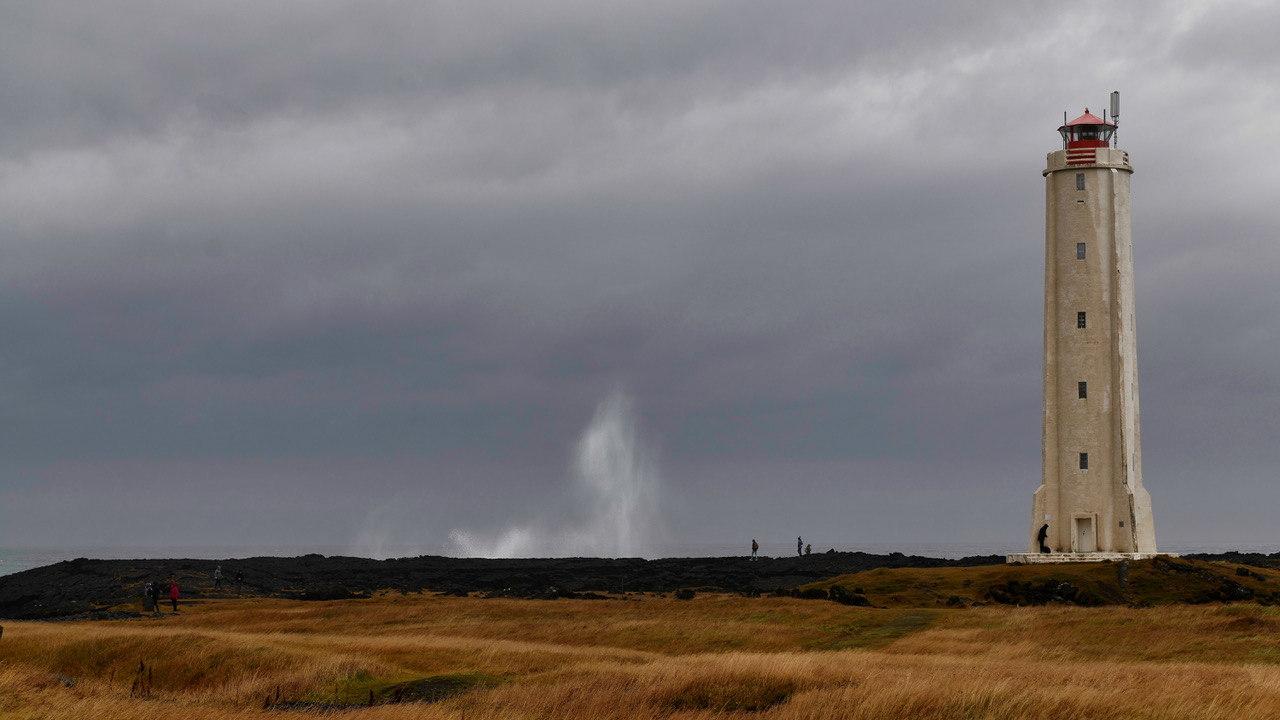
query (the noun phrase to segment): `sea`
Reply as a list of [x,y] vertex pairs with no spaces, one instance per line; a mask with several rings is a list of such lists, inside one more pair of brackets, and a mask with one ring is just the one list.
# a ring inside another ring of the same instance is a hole
[[[308,554],[331,556],[363,556],[349,546],[254,546],[74,547],[44,547],[0,548],[0,576],[78,558],[99,559],[181,559],[231,560],[255,557],[295,557]],[[902,553],[908,555],[953,559],[1025,551],[1025,544],[989,542],[957,543],[841,544],[833,546],[814,546],[814,553],[832,549],[842,552],[860,551],[872,554]],[[650,558],[723,557],[749,554],[749,548],[740,542],[732,544],[696,543],[658,545],[643,556]],[[1202,553],[1222,553],[1230,551],[1270,553],[1280,552],[1280,543],[1237,542],[1161,543],[1159,551],[1179,554]],[[438,548],[408,546],[399,548],[384,548],[379,557],[414,557],[424,555],[456,555],[456,550],[442,546]],[[761,546],[761,556],[790,556],[795,546]]]

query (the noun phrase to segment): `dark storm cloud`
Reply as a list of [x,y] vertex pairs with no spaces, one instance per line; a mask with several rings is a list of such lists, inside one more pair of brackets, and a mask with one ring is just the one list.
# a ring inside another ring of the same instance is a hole
[[841,73],[852,62],[885,68],[916,63],[922,51],[988,42],[1015,26],[1029,7],[865,6],[837,3],[744,6],[730,2],[614,4],[585,2],[436,4],[421,3],[371,8],[353,4],[316,4],[306,11],[262,8],[258,3],[129,3],[124,4],[15,6],[6,9],[3,83],[9,97],[4,116],[8,147],[20,152],[49,143],[91,143],[129,134],[156,135],[191,109],[216,125],[240,126],[265,116],[311,116],[373,109],[388,114],[421,111],[462,96],[568,92],[609,94],[631,112],[647,107],[670,108],[751,90],[761,82],[812,81]]
[[[346,543],[364,520],[397,506],[424,519],[413,541],[438,544],[458,517],[493,526],[528,508],[551,514],[572,446],[599,400],[621,385],[633,395],[682,517],[675,539],[735,532],[716,504],[743,486],[761,493],[732,512],[749,522],[804,522],[805,499],[820,493],[886,538],[1019,538],[1038,475],[1044,153],[1056,149],[1058,113],[1103,105],[1111,88],[1125,91],[1121,144],[1134,155],[1134,224],[1146,469],[1156,506],[1203,503],[1192,461],[1248,457],[1241,487],[1258,487],[1258,468],[1279,459],[1262,426],[1280,395],[1269,357],[1276,357],[1275,172],[1257,153],[1274,152],[1274,51],[1256,32],[1271,10],[1135,4],[1115,5],[668,2],[261,6],[257,4],[14,5],[0,24],[0,325],[7,348],[0,362],[5,492],[0,542],[50,542],[39,528],[73,505],[100,513],[99,542],[129,523],[125,494],[145,490],[143,506],[190,512],[189,539],[220,543],[218,518],[236,507],[279,508],[301,493],[314,524],[255,509],[236,533],[247,541]],[[928,509],[932,492],[943,505],[1018,509],[978,528]],[[783,479],[798,495],[780,507],[767,491]],[[835,513],[816,523],[841,533]]]

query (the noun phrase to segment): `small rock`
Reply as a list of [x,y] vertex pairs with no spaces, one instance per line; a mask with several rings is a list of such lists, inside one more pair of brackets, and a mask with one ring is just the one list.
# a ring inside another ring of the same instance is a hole
[[46,677],[60,684],[64,687],[73,687],[76,685],[76,681],[72,678],[61,674],[47,674]]

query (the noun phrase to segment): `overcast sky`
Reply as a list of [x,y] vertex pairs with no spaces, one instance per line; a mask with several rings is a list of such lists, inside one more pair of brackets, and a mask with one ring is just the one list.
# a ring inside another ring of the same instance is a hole
[[589,426],[623,444],[618,464],[644,480],[633,501],[653,508],[638,527],[644,543],[813,543],[815,549],[873,543],[1002,542],[1023,551],[1040,470],[1045,154],[1060,148],[1056,126],[1122,91],[1120,145],[1130,153],[1144,471],[1160,543],[1280,543],[1280,132],[1280,5],[1262,2],[525,2],[2,3],[0,28],[0,546],[261,545],[442,548],[461,532],[486,543],[522,527],[552,538],[600,524],[581,455]]

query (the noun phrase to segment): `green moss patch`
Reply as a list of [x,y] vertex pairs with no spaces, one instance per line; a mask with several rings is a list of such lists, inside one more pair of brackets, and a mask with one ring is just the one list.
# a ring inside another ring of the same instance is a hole
[[335,682],[332,687],[323,692],[313,694],[308,700],[275,702],[266,707],[281,709],[316,710],[330,710],[339,708],[419,702],[433,703],[466,693],[479,687],[493,687],[503,682],[503,678],[476,673],[448,674],[407,680],[378,678],[362,671]]
[[853,648],[878,648],[889,644],[901,637],[930,627],[939,619],[940,613],[934,610],[913,609],[909,610],[861,610],[847,622],[821,628],[829,633],[825,638],[809,644],[805,649],[814,650],[835,650]]
[[708,710],[714,712],[755,712],[767,710],[786,701],[796,690],[793,681],[756,677],[743,677],[739,678],[694,681],[688,684],[669,698],[667,705],[675,710]]

